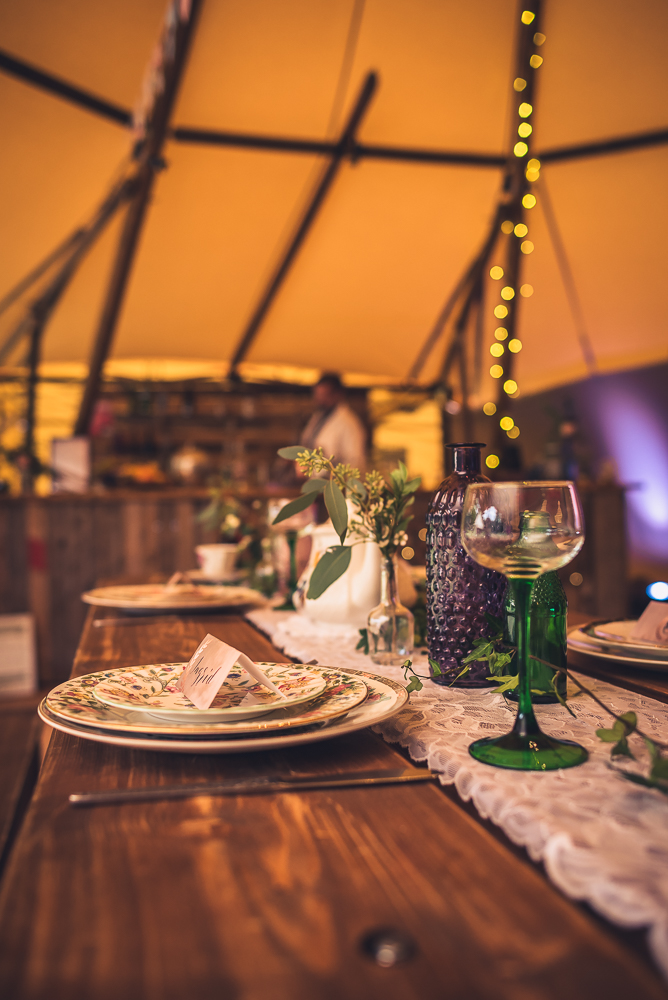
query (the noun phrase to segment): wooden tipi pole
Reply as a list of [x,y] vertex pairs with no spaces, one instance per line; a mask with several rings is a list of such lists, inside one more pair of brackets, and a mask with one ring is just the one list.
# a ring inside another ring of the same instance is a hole
[[183,3],[174,3],[170,11],[179,18],[174,35],[173,57],[166,62],[164,69],[164,88],[155,103],[147,129],[147,133],[140,150],[136,194],[128,209],[120,239],[109,285],[93,347],[88,376],[74,432],[77,436],[87,434],[99,388],[103,368],[109,353],[127,286],[141,231],[150,199],[156,174],[164,165],[161,155],[185,66],[202,0],[191,0],[189,12],[184,19],[176,13],[184,8]]

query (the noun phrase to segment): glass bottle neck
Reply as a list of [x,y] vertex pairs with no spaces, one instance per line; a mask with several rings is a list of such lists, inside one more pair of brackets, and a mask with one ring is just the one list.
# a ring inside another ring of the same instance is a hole
[[453,471],[457,473],[476,474],[481,474],[481,448],[485,446],[476,442],[475,444],[456,444],[448,446],[452,451]]
[[393,558],[383,558],[381,566],[381,592],[380,599],[382,604],[397,603],[396,567]]

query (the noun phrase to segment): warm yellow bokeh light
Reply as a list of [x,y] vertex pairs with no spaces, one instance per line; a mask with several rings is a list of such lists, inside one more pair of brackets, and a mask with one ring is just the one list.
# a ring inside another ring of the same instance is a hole
[[504,271],[502,267],[496,265],[492,266],[489,273],[491,278],[495,280],[498,280],[503,277]]
[[498,319],[503,319],[507,316],[509,311],[507,307],[499,303],[494,309],[494,316]]
[[427,528],[422,528],[418,533],[418,537],[422,542],[426,541],[427,535]]
[[528,152],[528,146],[525,142],[521,141],[515,144],[514,149],[514,155],[519,158],[525,156]]
[[503,388],[506,393],[510,395],[514,394],[517,390],[518,387],[516,382],[511,379],[504,382]]
[[535,13],[531,11],[526,10],[521,13],[521,22],[527,25],[530,24],[534,21],[535,17]]
[[508,348],[512,353],[519,353],[522,349],[522,342],[518,339],[514,338],[509,341]]
[[501,231],[507,235],[513,232],[514,225],[512,221],[506,219],[501,225]]
[[514,426],[507,431],[508,438],[515,439],[520,436],[520,429],[516,426]]
[[535,158],[533,158],[528,161],[527,166],[528,169],[540,170],[541,164],[539,160]]
[[536,204],[536,198],[533,194],[529,193],[524,196],[522,200],[522,204],[525,209],[532,209]]
[[521,238],[527,235],[528,231],[528,227],[523,223],[518,223],[514,228],[514,232],[517,237]]
[[501,291],[501,296],[504,300],[509,301],[513,299],[515,295],[515,290],[510,286],[505,286]]
[[494,332],[496,340],[503,341],[508,337],[508,332],[506,328],[502,327],[498,327]]
[[534,291],[533,287],[529,284],[523,284],[520,289],[520,293],[523,297],[527,297],[527,298],[532,296]]
[[490,375],[494,378],[499,379],[503,374],[503,370],[502,366],[498,365],[493,365],[490,369]]
[[486,457],[485,462],[486,466],[491,469],[494,469],[498,467],[500,463],[500,460],[498,456],[494,454],[491,454]]
[[485,415],[489,416],[493,416],[496,412],[497,408],[493,402],[486,402],[483,407],[483,411]]
[[401,551],[402,559],[409,560],[413,558],[415,554],[415,552],[413,548],[409,546],[405,546]]
[[530,66],[535,69],[539,68],[542,64],[544,60],[541,56],[535,54],[530,57]]
[[536,32],[533,37],[534,43],[538,46],[542,46],[546,40],[546,36],[540,32]]
[[513,85],[515,92],[521,92],[526,88],[527,84],[526,80],[522,78],[515,78]]
[[536,182],[539,178],[539,171],[532,169],[527,169],[525,173],[526,179],[530,182]]
[[534,244],[530,240],[526,240],[522,242],[520,248],[523,254],[529,254],[533,252],[534,248]]
[[526,102],[522,102],[519,106],[518,111],[519,116],[523,118],[527,117],[532,114],[533,109],[532,105]]
[[522,122],[518,127],[518,133],[522,138],[526,138],[531,134],[533,130],[531,125],[527,122]]
[[510,430],[514,425],[514,421],[512,417],[508,416],[503,416],[500,420],[500,427],[505,431]]
[[493,343],[490,347],[490,354],[495,357],[501,357],[503,354],[505,349],[503,345],[499,343]]

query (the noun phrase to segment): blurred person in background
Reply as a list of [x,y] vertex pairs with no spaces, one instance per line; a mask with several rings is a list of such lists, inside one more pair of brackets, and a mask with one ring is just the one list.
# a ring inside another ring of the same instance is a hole
[[316,409],[306,426],[299,443],[309,448],[321,447],[327,457],[333,456],[336,462],[347,464],[356,468],[363,474],[366,469],[366,431],[362,422],[346,401],[346,393],[339,376],[334,373],[324,373],[314,387],[313,398]]

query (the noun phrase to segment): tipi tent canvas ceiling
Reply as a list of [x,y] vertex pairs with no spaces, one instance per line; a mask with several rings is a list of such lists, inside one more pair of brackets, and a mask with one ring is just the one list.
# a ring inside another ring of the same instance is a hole
[[[361,143],[506,156],[511,141],[515,36],[521,8],[512,0],[356,0],[204,0],[172,122],[177,127],[324,140],[337,135],[369,69],[377,71],[380,83],[357,136]],[[246,360],[335,370],[403,379],[455,283],[484,240],[499,193],[503,167],[365,159],[345,162]],[[168,142],[164,151],[168,166],[158,177],[114,342],[111,357],[228,361],[323,166],[321,155]],[[549,191],[599,370],[613,370],[667,359],[664,233],[668,230],[667,146],[651,145],[610,154],[545,163],[536,190],[538,203],[527,219],[535,251],[523,261],[523,277],[535,290],[521,305],[516,376],[523,391],[533,391],[585,376],[587,370],[541,203],[541,184]],[[546,0],[533,140],[537,151],[666,129],[668,5],[660,1]],[[96,207],[133,145],[130,130],[7,75],[0,75],[2,226],[0,296]],[[164,16],[164,0],[13,0],[0,10],[2,48],[9,54],[120,106],[133,108]],[[45,336],[43,357],[50,362],[87,361],[120,227],[117,219],[90,253],[57,310]],[[426,382],[436,376],[446,345],[441,342],[421,375]],[[17,317],[12,311],[2,319],[2,338]],[[361,17],[351,52],[351,17]],[[491,304],[486,341],[493,342]]]

